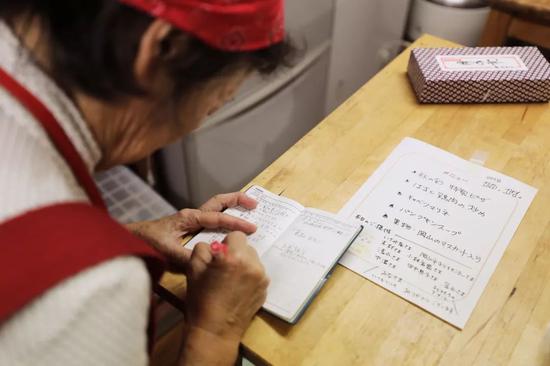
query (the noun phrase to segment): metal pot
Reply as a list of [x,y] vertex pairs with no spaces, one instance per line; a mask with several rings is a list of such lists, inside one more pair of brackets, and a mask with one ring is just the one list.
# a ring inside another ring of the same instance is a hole
[[433,3],[445,6],[459,8],[480,8],[487,7],[488,5],[488,1],[486,0],[427,0]]
[[414,41],[424,33],[428,33],[443,38],[468,46],[476,46],[481,34],[490,10],[486,0],[412,0],[407,32],[407,38]]

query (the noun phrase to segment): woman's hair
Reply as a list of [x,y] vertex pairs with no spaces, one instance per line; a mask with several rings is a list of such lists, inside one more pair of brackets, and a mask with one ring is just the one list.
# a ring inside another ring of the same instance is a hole
[[[50,45],[53,78],[68,91],[76,88],[95,97],[107,100],[123,95],[139,95],[144,93],[134,78],[133,67],[142,35],[154,19],[145,13],[123,4],[116,0],[0,0],[0,17],[10,23],[18,16],[38,16],[47,28],[47,35]],[[216,49],[189,35],[185,49],[174,57],[170,57],[166,65],[168,77],[174,82],[174,93],[178,97],[188,89],[223,72],[227,69],[244,63],[263,74],[268,74],[281,65],[288,64],[293,48],[287,40],[262,50],[245,52],[229,52]],[[176,31],[170,36],[175,37],[181,36],[185,32]]]

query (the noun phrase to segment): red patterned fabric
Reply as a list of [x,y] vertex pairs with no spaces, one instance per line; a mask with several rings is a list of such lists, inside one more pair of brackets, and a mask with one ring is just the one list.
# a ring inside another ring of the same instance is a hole
[[261,49],[280,42],[284,39],[284,0],[119,0],[122,2],[144,11],[157,18],[162,18],[180,29],[193,35],[214,48],[229,51],[248,51]]

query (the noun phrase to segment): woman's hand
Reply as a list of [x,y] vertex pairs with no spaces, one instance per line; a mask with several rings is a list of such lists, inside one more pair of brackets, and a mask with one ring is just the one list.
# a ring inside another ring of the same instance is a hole
[[127,229],[147,242],[167,257],[174,270],[182,270],[187,264],[191,255],[191,251],[182,247],[181,238],[186,235],[200,230],[204,228],[211,229],[226,229],[232,231],[241,231],[249,235],[256,231],[256,226],[244,220],[222,213],[223,209],[239,206],[249,209],[255,209],[257,202],[240,191],[235,193],[221,194],[210,199],[198,209],[184,209],[173,215],[162,218],[158,220],[139,222],[126,225]]
[[224,241],[227,246],[227,253],[219,252],[214,253],[208,244],[200,243],[195,246],[189,263],[187,276],[188,292],[186,303],[186,312],[187,332],[182,355],[182,364],[234,364],[240,341],[255,314],[265,302],[269,280],[254,248],[248,245],[246,236],[240,232],[233,232],[228,235]]

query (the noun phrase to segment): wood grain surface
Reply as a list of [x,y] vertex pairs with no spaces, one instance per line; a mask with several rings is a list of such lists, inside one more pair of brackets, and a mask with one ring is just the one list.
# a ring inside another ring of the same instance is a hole
[[490,0],[489,2],[492,8],[500,10],[521,18],[542,23],[546,25],[550,25],[550,0]]
[[[461,331],[347,269],[339,266],[299,323],[293,327],[263,312],[256,317],[243,340],[244,354],[257,362],[279,365],[543,365],[541,342],[550,320],[550,108],[548,104],[418,105],[407,78],[406,70],[409,54],[408,49],[372,79],[354,95],[251,182],[296,200],[305,205],[337,212],[361,186],[403,138],[409,136],[425,141],[467,159],[477,150],[488,152],[487,166],[538,188],[539,192],[504,255],[465,328]],[[182,277],[169,274],[161,284],[174,293],[181,293],[184,289]],[[412,47],[456,46],[451,43],[431,36],[422,36]]]

